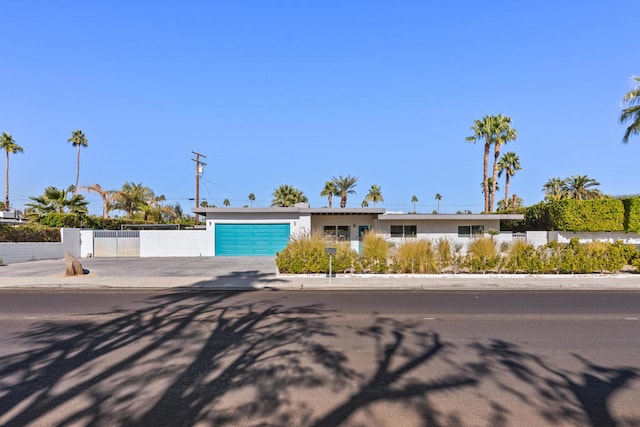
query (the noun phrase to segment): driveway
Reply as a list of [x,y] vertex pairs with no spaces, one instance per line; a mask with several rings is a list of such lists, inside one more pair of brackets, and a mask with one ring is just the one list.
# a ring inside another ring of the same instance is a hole
[[[155,257],[153,258],[81,258],[80,262],[84,268],[89,270],[92,276],[105,277],[218,277],[240,272],[246,276],[257,275],[255,276],[276,275],[275,257]],[[36,261],[11,264],[0,266],[0,277],[52,277],[65,275],[65,259],[52,260]]]

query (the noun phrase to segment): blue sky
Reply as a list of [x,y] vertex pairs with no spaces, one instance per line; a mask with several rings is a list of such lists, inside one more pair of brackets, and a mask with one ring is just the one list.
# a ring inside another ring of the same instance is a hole
[[[3,33],[0,41],[3,63],[0,72],[0,130],[11,134],[25,152],[10,157],[10,192],[12,207],[19,208],[50,185],[66,187],[75,181],[76,151],[67,141],[74,129],[84,130],[90,145],[81,152],[80,185],[100,184],[103,188],[118,189],[127,181],[143,184],[188,209],[195,192],[193,150],[206,154],[207,165],[201,180],[201,198],[220,206],[225,198],[238,207],[248,203],[247,194],[254,192],[257,206],[269,206],[273,190],[281,184],[295,185],[306,194],[313,208],[327,205],[319,195],[325,182],[335,175],[357,175],[357,194],[350,196],[348,206],[358,208],[371,184],[381,185],[387,211],[412,211],[411,197],[416,194],[420,212],[431,212],[436,206],[435,193],[442,194],[441,211],[482,210],[482,146],[464,142],[475,119],[491,114],[509,115],[520,137],[502,150],[517,152],[523,168],[512,179],[511,189],[529,205],[543,199],[542,186],[549,178],[582,174],[599,180],[603,192],[616,195],[640,193],[637,177],[640,137],[622,145],[623,126],[618,122],[623,94],[631,89],[631,76],[640,74],[637,18],[640,14],[639,1],[408,1],[88,1],[2,1]],[[101,213],[100,197],[89,194],[92,213]]]

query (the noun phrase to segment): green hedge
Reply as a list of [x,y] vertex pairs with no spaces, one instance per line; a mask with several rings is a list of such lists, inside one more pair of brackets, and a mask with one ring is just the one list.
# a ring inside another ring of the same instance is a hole
[[564,200],[557,202],[551,204],[550,208],[549,217],[555,221],[555,226],[558,230],[579,232],[620,231],[624,231],[624,205],[621,199],[597,199],[588,201],[568,200]]
[[550,202],[542,202],[525,209],[524,228],[520,223],[513,227],[514,231],[518,231],[522,228],[529,231],[551,231],[555,230],[562,231],[587,232],[618,231],[640,231],[640,198],[616,199],[607,198],[586,201],[572,200],[565,200]]
[[44,226],[37,224],[29,224],[27,225],[12,226],[4,225],[0,226],[0,242],[61,242],[61,234],[59,229]]
[[623,200],[625,211],[624,225],[625,231],[634,232],[640,232],[640,198],[636,197],[637,198],[629,198]]
[[63,228],[61,227],[72,228],[103,229],[108,230],[120,230],[122,225],[131,224],[144,224],[148,222],[126,218],[109,218],[105,219],[98,216],[89,216],[70,214],[51,213],[35,220],[39,224],[50,227]]

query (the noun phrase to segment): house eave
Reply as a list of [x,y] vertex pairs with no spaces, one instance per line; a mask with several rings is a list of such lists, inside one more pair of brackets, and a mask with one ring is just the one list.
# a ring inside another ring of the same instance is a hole
[[421,221],[428,220],[432,221],[437,220],[453,221],[468,220],[520,220],[524,219],[524,214],[383,214],[378,216],[378,221],[393,221],[406,220]]

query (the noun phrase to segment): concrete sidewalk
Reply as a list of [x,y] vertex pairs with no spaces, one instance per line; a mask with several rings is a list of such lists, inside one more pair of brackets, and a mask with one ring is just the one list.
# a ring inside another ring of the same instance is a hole
[[273,257],[196,257],[192,258],[123,258],[81,259],[83,266],[91,271],[88,275],[73,277],[64,276],[65,260],[38,261],[0,266],[0,288],[22,289],[27,288],[94,289],[160,289],[165,288],[231,290],[257,290],[261,289],[282,290],[599,290],[640,290],[640,274],[627,273],[614,275],[527,275],[495,274],[479,275],[466,274],[450,275],[338,275],[330,280],[326,275],[278,275]]

